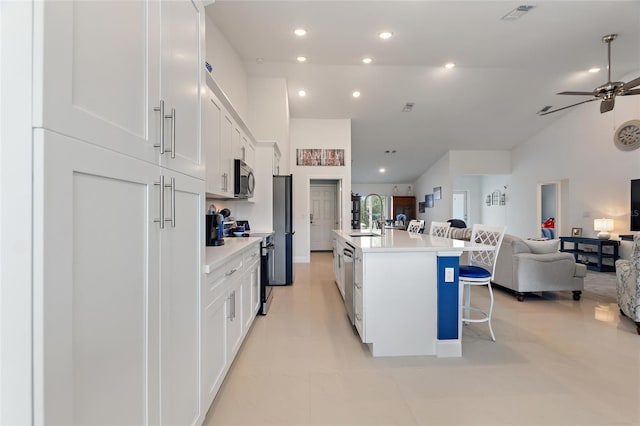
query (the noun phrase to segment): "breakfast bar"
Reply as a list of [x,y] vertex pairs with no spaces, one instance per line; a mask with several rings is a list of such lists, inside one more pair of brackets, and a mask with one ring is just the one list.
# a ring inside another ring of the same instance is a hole
[[462,290],[458,283],[459,257],[464,251],[481,250],[493,250],[493,247],[470,242],[390,229],[383,234],[362,230],[334,230],[335,246],[339,255],[345,248],[353,252],[353,283],[345,283],[345,294],[349,295],[353,284],[354,324],[363,343],[368,344],[373,356],[396,356],[435,355],[439,357],[458,357],[462,356],[460,306],[462,298]]

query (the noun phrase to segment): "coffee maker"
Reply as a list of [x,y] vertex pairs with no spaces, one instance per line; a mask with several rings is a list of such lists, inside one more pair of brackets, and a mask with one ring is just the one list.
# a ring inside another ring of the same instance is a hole
[[224,245],[224,216],[220,213],[215,213],[215,206],[212,205],[209,209],[206,216],[205,225],[205,236],[206,246],[217,246]]

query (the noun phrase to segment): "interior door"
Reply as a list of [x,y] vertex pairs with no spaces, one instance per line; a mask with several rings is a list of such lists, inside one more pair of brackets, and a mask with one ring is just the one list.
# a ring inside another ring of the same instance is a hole
[[313,251],[328,251],[332,249],[332,244],[331,231],[337,227],[336,203],[336,185],[324,185],[311,185],[310,206],[310,249]]
[[452,218],[456,219],[460,219],[466,222],[468,221],[468,214],[467,191],[454,191],[453,196],[453,201]]

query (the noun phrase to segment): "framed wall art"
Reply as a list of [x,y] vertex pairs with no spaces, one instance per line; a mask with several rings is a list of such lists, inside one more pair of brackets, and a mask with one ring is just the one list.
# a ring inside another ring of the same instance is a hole
[[433,188],[433,199],[436,200],[440,200],[442,196],[441,191],[441,186],[439,186]]
[[428,208],[433,208],[434,206],[434,198],[433,194],[427,194],[425,197],[425,207]]

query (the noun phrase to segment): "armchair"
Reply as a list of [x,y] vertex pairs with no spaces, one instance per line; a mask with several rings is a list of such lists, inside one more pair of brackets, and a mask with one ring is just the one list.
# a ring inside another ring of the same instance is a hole
[[518,301],[523,302],[526,293],[531,292],[560,291],[572,291],[574,300],[580,300],[581,294],[584,288],[584,278],[586,274],[586,265],[577,264],[572,254],[557,251],[557,240],[542,242],[530,242],[509,234],[505,234],[497,259],[493,282],[503,287],[513,290]]
[[621,313],[635,322],[637,333],[640,334],[640,233],[637,233],[634,237],[630,260],[617,260],[615,264],[616,265],[617,289],[617,300]]

